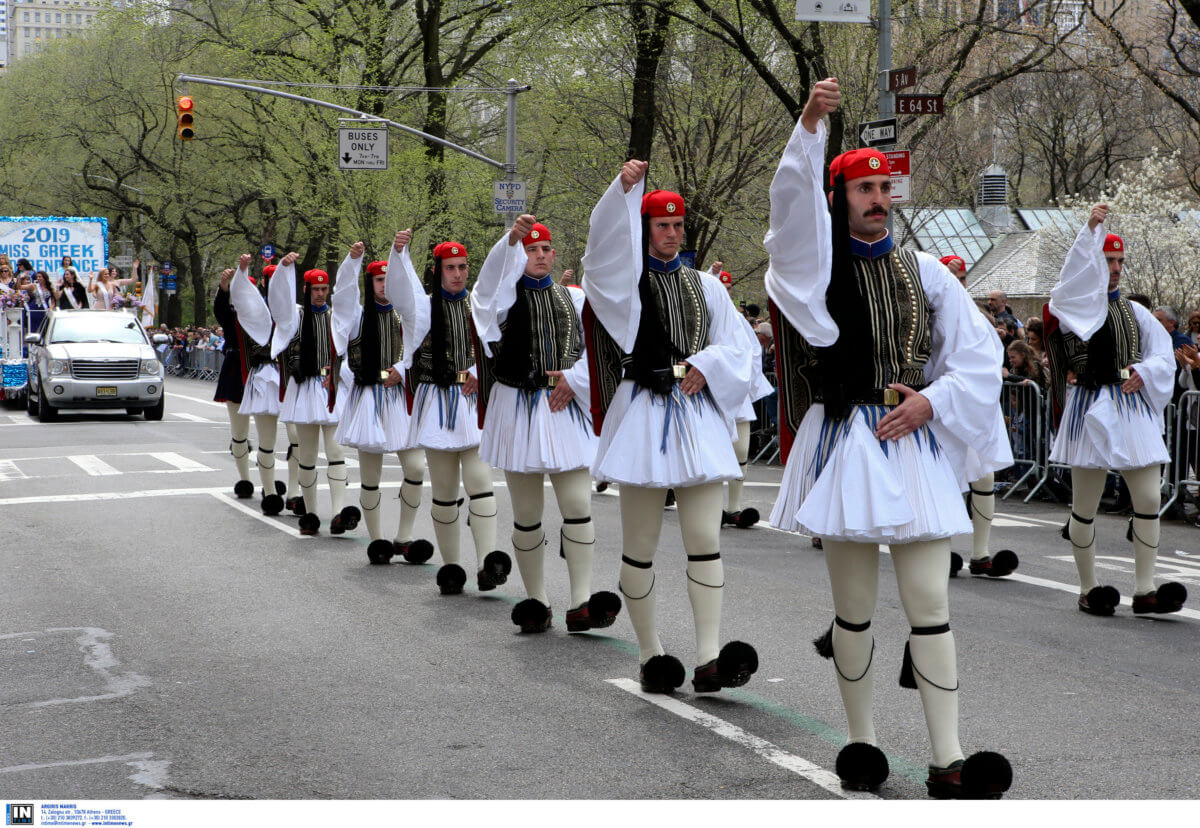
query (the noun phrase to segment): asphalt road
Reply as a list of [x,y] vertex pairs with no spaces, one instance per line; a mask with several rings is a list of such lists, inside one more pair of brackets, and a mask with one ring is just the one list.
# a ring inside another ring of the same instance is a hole
[[[625,615],[603,634],[565,634],[566,570],[552,548],[546,568],[557,626],[545,635],[521,636],[509,620],[510,607],[524,596],[517,574],[495,593],[441,597],[433,581],[437,564],[369,566],[364,527],[343,538],[301,539],[293,517],[263,518],[255,500],[236,502],[224,409],[211,403],[212,384],[172,379],[163,422],[106,413],[66,414],[55,424],[32,423],[20,409],[0,409],[0,788],[9,799],[138,799],[142,798],[821,799],[845,795],[829,779],[846,728],[832,668],[809,644],[833,618],[824,562],[807,538],[764,528],[723,530],[726,581],[723,638],[747,640],[758,649],[762,668],[745,688],[699,698],[686,686],[663,707],[637,694],[634,634]],[[1176,617],[1133,617],[1127,606],[1107,620],[1078,613],[1071,549],[1057,532],[1067,513],[1060,505],[1000,503],[992,548],[1012,547],[1023,561],[1015,576],[1000,580],[960,577],[951,583],[952,622],[959,648],[963,749],[1002,751],[1015,767],[1012,797],[1038,799],[1168,799],[1200,797],[1195,765],[1200,748],[1200,599]],[[928,743],[917,693],[896,686],[907,628],[885,554],[876,630],[876,730],[893,768],[882,799],[923,799]],[[668,650],[693,666],[694,642],[675,510],[667,510],[656,566],[660,623]],[[1200,531],[1180,523],[1164,523],[1160,571],[1200,594]],[[599,540],[593,589],[615,589],[620,554],[618,499],[612,491],[592,498]],[[1134,570],[1123,517],[1097,520],[1104,575],[1128,597]],[[768,514],[782,470],[752,466],[746,503]],[[395,527],[399,470],[394,459],[385,467],[385,526]],[[501,475],[497,475],[501,549],[511,521]],[[427,491],[417,530],[431,538]],[[558,525],[553,497],[547,497],[547,527]],[[347,503],[358,499],[353,463]]]

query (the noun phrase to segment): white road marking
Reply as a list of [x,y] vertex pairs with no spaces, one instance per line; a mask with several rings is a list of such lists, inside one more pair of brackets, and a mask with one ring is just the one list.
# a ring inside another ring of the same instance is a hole
[[134,763],[143,762],[152,758],[155,754],[147,752],[116,756],[105,756],[87,759],[59,761],[55,762],[25,764],[0,768],[0,774],[21,772],[62,767],[69,767],[117,762],[124,763]]
[[226,403],[218,403],[214,401],[197,398],[177,393],[168,389],[168,396],[173,399],[183,399],[202,404],[219,408],[226,411]]
[[121,475],[121,471],[101,460],[95,455],[71,455],[66,458],[77,465],[90,476],[98,476]]
[[216,423],[216,421],[203,417],[184,412],[168,412],[173,416],[190,422],[211,424]]
[[198,487],[179,489],[159,489],[82,493],[4,498],[0,500],[0,506],[53,503],[78,503],[88,501],[98,501],[119,500],[135,498],[202,495],[225,491],[225,487]]
[[839,798],[877,800],[877,796],[868,792],[856,792],[844,790],[837,775],[803,758],[787,752],[775,745],[724,720],[667,695],[642,693],[638,683],[631,679],[607,679],[608,683],[678,716],[708,729],[720,736],[750,750],[762,758],[809,781]]
[[148,455],[175,468],[175,470],[186,472],[202,472],[215,471],[217,470],[173,452],[152,452]]
[[222,503],[243,513],[296,539],[310,540],[317,536],[300,535],[297,528],[275,518],[262,514],[261,509],[255,509],[229,497],[225,492],[227,490],[223,490],[211,492],[212,496]]
[[28,476],[18,468],[13,460],[0,460],[0,481],[4,481],[22,479],[26,479]]

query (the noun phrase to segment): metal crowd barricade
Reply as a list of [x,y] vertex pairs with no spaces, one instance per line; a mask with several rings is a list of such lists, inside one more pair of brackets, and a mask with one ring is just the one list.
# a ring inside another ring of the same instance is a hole
[[1200,391],[1188,391],[1181,395],[1175,406],[1175,414],[1168,425],[1174,429],[1173,439],[1167,442],[1172,447],[1171,480],[1171,496],[1163,506],[1160,516],[1188,494],[1188,486],[1200,486]]
[[1014,459],[1014,471],[1020,475],[1007,486],[1003,499],[1007,499],[1022,485],[1031,480],[1037,480],[1038,484],[1032,487],[1024,502],[1029,501],[1044,480],[1048,449],[1046,434],[1047,414],[1046,397],[1036,383],[1029,381],[1017,383],[1003,383],[1001,394],[1001,407]]

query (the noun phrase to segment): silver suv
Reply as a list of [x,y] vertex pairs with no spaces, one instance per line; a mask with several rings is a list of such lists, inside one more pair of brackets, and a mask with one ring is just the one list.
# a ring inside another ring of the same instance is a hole
[[[164,412],[163,368],[146,333],[133,313],[122,311],[83,310],[53,310],[47,315],[39,332],[27,335],[29,384],[27,399],[28,411],[44,422],[53,420],[62,408],[123,408],[130,414],[144,413],[147,420],[161,420]],[[155,340],[166,340],[166,336],[156,335]]]

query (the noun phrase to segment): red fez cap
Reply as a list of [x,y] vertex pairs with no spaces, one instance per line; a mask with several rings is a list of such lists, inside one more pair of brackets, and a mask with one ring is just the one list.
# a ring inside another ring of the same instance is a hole
[[655,190],[644,195],[641,207],[641,213],[653,218],[662,217],[681,217],[685,215],[685,206],[682,197],[676,193],[664,190]]
[[265,277],[270,278],[275,273],[277,266],[273,264],[269,264],[263,268],[262,272]]
[[466,247],[460,243],[451,241],[447,241],[435,246],[433,253],[434,257],[440,259],[455,257],[465,257],[468,255]]
[[551,235],[549,229],[543,224],[539,223],[535,223],[532,227],[529,234],[522,239],[522,243],[525,247],[535,242],[551,242]]
[[387,261],[372,261],[367,266],[367,273],[372,277],[382,274],[386,274],[387,270]]
[[1119,236],[1109,233],[1106,237],[1103,247],[1103,252],[1123,252],[1124,248],[1123,241]]
[[948,255],[941,258],[940,260],[942,264],[951,269],[966,268],[965,261],[960,256],[954,255]]
[[730,273],[726,271],[722,270],[719,274],[719,279],[723,285],[728,286],[732,284],[732,277]]
[[830,165],[830,183],[831,187],[837,174],[842,174],[847,182],[859,178],[876,175],[890,175],[890,167],[887,157],[876,149],[864,148],[845,152],[835,157]]
[[329,286],[329,277],[326,271],[318,269],[314,269],[305,272],[304,277],[305,282],[309,285],[315,285],[319,286],[324,285]]
[[251,284],[253,285],[257,285],[257,281],[253,275],[249,275],[248,278]]

